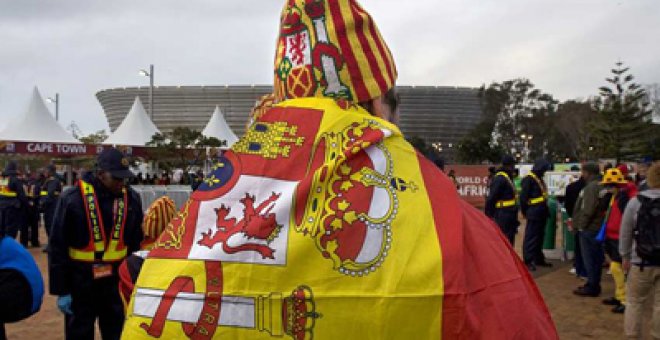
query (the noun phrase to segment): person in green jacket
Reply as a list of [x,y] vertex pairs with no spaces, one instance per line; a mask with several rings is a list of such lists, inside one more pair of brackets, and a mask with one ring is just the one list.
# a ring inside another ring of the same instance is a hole
[[586,180],[587,184],[580,194],[576,203],[573,220],[573,228],[577,230],[585,268],[587,273],[587,284],[574,290],[574,294],[581,296],[590,296],[595,297],[600,295],[601,291],[600,283],[604,258],[604,254],[602,244],[595,239],[600,230],[603,218],[603,213],[600,202],[603,192],[602,187],[599,183],[600,171],[598,164],[594,163],[586,163],[582,169],[582,176]]

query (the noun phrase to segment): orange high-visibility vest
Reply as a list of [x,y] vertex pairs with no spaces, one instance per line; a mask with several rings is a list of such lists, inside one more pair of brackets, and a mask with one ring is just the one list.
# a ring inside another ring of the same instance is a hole
[[126,209],[128,202],[128,195],[126,189],[123,190],[123,200],[118,202],[117,212],[114,218],[114,225],[108,242],[103,225],[103,221],[99,204],[93,187],[90,183],[80,180],[79,183],[87,217],[90,237],[88,245],[84,249],[69,248],[69,254],[70,258],[77,261],[90,262],[115,262],[123,260],[127,254],[127,250],[123,240],[123,233],[126,220]]

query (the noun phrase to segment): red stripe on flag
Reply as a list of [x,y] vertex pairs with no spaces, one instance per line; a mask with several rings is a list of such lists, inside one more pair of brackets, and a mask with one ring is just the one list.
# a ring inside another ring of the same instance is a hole
[[[368,21],[368,28],[370,33],[373,38],[378,49],[378,53],[382,56],[384,64],[386,65],[386,70],[388,74],[389,79],[393,87],[395,80],[394,63],[392,59],[391,53],[388,48],[384,47],[384,43],[380,35],[376,30],[373,18]],[[354,5],[355,10],[364,15],[368,15],[369,14],[357,4]]]
[[[381,70],[376,59],[376,57],[372,50],[368,40],[364,33],[365,25],[365,21],[361,13],[358,12],[355,4],[351,4],[351,11],[355,21],[357,37],[360,42],[363,51],[368,61],[371,72],[377,83],[379,88],[382,92],[386,92],[388,90],[388,85],[383,77],[383,73],[386,70]],[[374,40],[378,40],[378,36],[374,36]]]
[[418,154],[420,167],[433,212],[436,230],[442,254],[444,292],[442,318],[442,338],[453,339],[457,338],[466,339],[486,338],[491,339],[559,339],[550,315],[541,295],[527,270],[498,227],[481,212],[460,199],[452,182],[432,163]]
[[351,80],[353,89],[358,98],[353,98],[358,101],[364,101],[369,99],[370,95],[366,87],[362,78],[361,71],[352,50],[350,43],[346,34],[346,25],[343,19],[339,3],[338,1],[328,1],[327,3],[330,8],[331,13],[335,27],[335,30],[342,53],[343,56],[346,60],[346,64]]

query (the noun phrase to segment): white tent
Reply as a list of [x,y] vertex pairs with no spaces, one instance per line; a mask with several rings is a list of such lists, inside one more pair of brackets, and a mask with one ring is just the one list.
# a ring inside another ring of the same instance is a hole
[[0,139],[11,141],[40,142],[49,143],[65,143],[78,144],[79,142],[61,126],[58,123],[47,108],[36,86],[35,87],[27,110],[23,115],[11,120],[11,123],[6,126],[0,133]]
[[227,143],[226,147],[228,148],[232,146],[238,139],[237,137],[228,125],[219,107],[216,106],[215,110],[210,120],[207,124],[202,133],[205,137],[214,137],[222,141],[226,141]]
[[119,126],[104,142],[104,144],[122,145],[143,146],[152,140],[153,135],[160,132],[148,116],[138,96],[136,97],[132,107],[127,115]]

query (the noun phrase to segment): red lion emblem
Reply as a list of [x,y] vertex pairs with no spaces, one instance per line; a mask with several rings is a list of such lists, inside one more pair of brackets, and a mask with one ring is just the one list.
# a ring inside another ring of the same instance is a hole
[[[282,195],[273,192],[269,198],[264,201],[255,208],[255,197],[248,194],[239,201],[244,205],[243,214],[243,218],[239,221],[235,218],[226,218],[231,210],[227,208],[224,204],[219,208],[215,210],[217,215],[216,230],[214,234],[210,228],[208,232],[202,234],[202,238],[197,244],[211,248],[218,243],[222,243],[222,250],[228,254],[232,254],[244,251],[256,251],[264,258],[274,259],[274,250],[268,246],[277,236],[282,226],[277,224],[276,217],[271,211],[275,206],[274,202]],[[234,246],[228,244],[228,240],[233,236],[241,233],[249,240],[258,240],[266,242],[243,242],[242,244]]]

